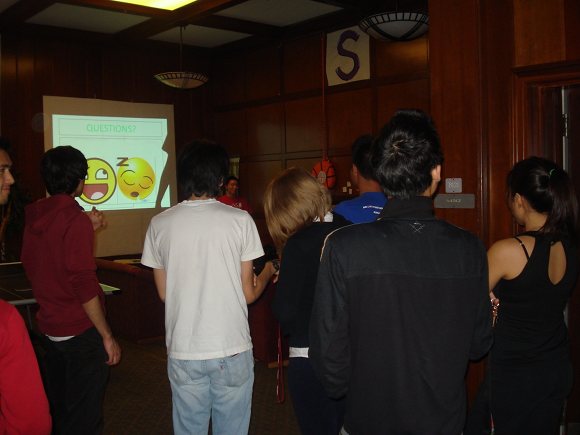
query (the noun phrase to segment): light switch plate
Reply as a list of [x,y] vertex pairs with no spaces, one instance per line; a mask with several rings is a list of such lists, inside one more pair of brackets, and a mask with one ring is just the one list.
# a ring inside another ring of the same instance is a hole
[[448,193],[461,193],[462,191],[462,178],[446,178],[445,181],[445,192]]

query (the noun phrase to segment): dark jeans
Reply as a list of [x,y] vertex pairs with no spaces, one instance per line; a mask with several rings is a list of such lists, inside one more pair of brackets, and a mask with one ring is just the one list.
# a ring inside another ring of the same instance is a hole
[[50,404],[53,421],[53,434],[101,434],[103,429],[103,399],[109,373],[109,367],[106,363],[107,355],[103,346],[101,337],[95,328],[90,328],[82,334],[65,341],[59,342],[52,341],[46,337],[41,338],[45,354],[43,359],[45,379],[45,388]]
[[302,435],[337,435],[342,426],[345,408],[345,399],[336,400],[329,398],[317,378],[308,358],[295,357],[289,359],[288,376],[288,386],[294,409]]

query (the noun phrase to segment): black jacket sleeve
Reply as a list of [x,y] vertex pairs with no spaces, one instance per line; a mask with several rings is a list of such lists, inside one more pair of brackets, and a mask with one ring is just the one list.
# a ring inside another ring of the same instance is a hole
[[474,329],[469,354],[469,359],[476,360],[481,358],[488,352],[492,345],[493,341],[491,310],[491,306],[489,294],[489,280],[487,256],[485,249],[480,241],[479,254],[481,265],[481,272],[477,292],[478,302],[475,317]]
[[343,397],[347,392],[350,376],[350,346],[348,333],[349,323],[347,304],[346,286],[343,267],[334,253],[332,246],[332,236],[330,236],[326,243],[321,259],[310,325],[310,341],[309,356],[311,364],[329,396],[335,398]]
[[298,315],[301,306],[302,294],[305,288],[306,276],[304,272],[304,254],[299,243],[294,239],[290,238],[284,248],[280,265],[280,271],[275,294],[272,304],[272,308],[274,315],[280,324],[282,331],[286,334],[290,333]]

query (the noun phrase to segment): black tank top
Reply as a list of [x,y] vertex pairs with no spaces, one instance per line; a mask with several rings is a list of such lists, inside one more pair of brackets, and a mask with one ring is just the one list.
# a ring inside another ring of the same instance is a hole
[[535,237],[535,245],[526,265],[518,277],[510,280],[501,280],[493,291],[500,301],[498,318],[495,330],[495,340],[491,357],[495,363],[530,363],[568,358],[568,335],[564,320],[563,311],[575,284],[578,273],[578,252],[568,240],[561,240],[566,256],[566,270],[562,279],[554,285],[550,280],[548,273],[549,255],[552,242],[548,236],[536,233],[523,233]]

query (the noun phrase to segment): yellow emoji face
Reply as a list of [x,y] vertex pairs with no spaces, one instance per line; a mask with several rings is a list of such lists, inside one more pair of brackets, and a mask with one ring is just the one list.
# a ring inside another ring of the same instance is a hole
[[99,158],[89,158],[87,160],[88,168],[83,191],[80,197],[84,202],[91,204],[101,204],[108,200],[113,194],[117,185],[115,174],[113,168],[105,161]]
[[134,157],[135,158],[124,159],[118,164],[119,168],[117,174],[117,178],[120,191],[128,198],[134,200],[143,199],[150,195],[153,190],[155,183],[155,174],[149,163],[142,158]]

